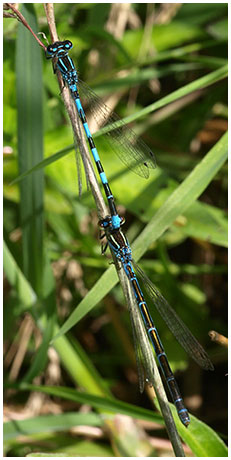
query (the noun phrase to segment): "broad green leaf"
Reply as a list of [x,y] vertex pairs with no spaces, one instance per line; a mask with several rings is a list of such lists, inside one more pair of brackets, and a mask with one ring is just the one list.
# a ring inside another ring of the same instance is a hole
[[174,418],[180,435],[185,443],[189,446],[196,457],[205,457],[209,458],[216,457],[228,457],[228,452],[227,447],[223,441],[214,430],[204,423],[195,417],[191,415],[190,416],[191,421],[186,431],[178,419],[175,408],[173,408],[175,414]]

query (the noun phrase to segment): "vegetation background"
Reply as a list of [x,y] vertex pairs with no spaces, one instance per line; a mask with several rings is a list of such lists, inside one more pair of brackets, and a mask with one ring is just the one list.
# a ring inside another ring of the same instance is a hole
[[[52,67],[32,35],[12,17],[4,19],[4,231],[4,367],[6,387],[5,396],[5,456],[25,456],[33,452],[67,456],[168,456],[172,448],[166,441],[161,417],[153,410],[153,392],[149,387],[143,395],[139,394],[129,317],[121,290],[109,258],[101,256],[97,215],[93,199],[83,179],[82,197],[78,197],[78,182],[73,150],[73,137]],[[186,444],[186,452],[199,456],[224,456],[227,431],[227,352],[225,344],[212,342],[207,333],[213,329],[226,336],[227,330],[227,166],[225,161],[227,153],[227,3],[131,4],[55,3],[55,14],[58,34],[61,40],[70,39],[74,45],[71,55],[83,80],[123,118],[133,114],[133,128],[156,154],[157,166],[147,181],[129,171],[108,149],[99,136],[97,143],[102,161],[121,214],[126,217],[125,228],[129,241],[133,241],[137,258],[145,252],[140,264],[209,353],[215,367],[215,372],[204,372],[186,356],[154,310],[153,315],[188,409],[206,424],[194,419],[186,434],[183,426],[178,428]],[[43,4],[20,4],[20,9],[33,29],[49,35]],[[72,153],[29,176],[18,184],[11,183],[17,176],[63,148]],[[203,175],[196,171],[194,188],[187,181],[185,196],[180,186],[199,164]],[[50,345],[51,340],[68,318],[67,335],[62,335]],[[148,224],[152,226],[147,238],[135,241]],[[166,213],[170,202],[174,214]],[[118,417],[118,412],[132,418]]]

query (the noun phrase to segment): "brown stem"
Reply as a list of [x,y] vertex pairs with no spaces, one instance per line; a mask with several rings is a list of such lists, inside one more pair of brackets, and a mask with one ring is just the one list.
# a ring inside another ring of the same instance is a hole
[[9,3],[6,3],[5,6],[6,6],[13,11],[15,17],[29,30],[41,47],[46,51],[46,47],[44,44],[37,36],[33,31],[28,23],[24,17],[13,4]]
[[51,38],[51,42],[53,43],[57,41],[58,41],[58,36],[56,28],[54,12],[54,4],[52,3],[44,3],[44,8],[46,15],[49,29]]
[[[63,80],[60,72],[57,72],[57,76],[63,100],[69,117],[71,122],[73,131],[75,135],[84,166],[85,171],[87,179],[89,182],[95,201],[99,218],[100,219],[105,218],[108,212],[99,187],[92,164],[91,159],[82,128],[76,115],[76,112],[74,102],[69,92],[67,87],[63,86]],[[54,13],[54,3],[45,3],[44,7],[47,18],[48,25],[52,42],[58,41],[58,36],[56,28],[55,18]]]

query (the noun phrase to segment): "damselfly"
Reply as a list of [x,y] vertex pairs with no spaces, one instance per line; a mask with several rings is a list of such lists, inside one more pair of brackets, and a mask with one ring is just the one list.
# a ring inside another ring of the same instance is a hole
[[173,401],[175,405],[180,419],[186,427],[190,422],[188,412],[184,405],[176,380],[172,372],[165,352],[158,333],[151,316],[138,280],[136,274],[140,277],[151,300],[173,334],[189,355],[205,370],[213,370],[213,365],[205,351],[183,322],[142,270],[133,260],[130,246],[126,237],[120,229],[113,229],[110,216],[100,222],[101,227],[106,231],[107,240],[115,256],[120,262],[130,282],[142,317],[150,339],[154,349],[164,377],[166,381]]
[[[86,120],[85,114],[80,100],[79,87],[81,86],[89,102],[90,109],[96,118],[98,113],[104,121],[104,124],[118,122],[118,116],[110,111],[86,85],[79,81],[76,69],[72,60],[68,55],[68,51],[72,48],[72,43],[68,40],[61,42],[57,42],[47,47],[46,53],[47,59],[56,58],[55,69],[60,71],[64,80],[68,86],[71,94],[75,102],[78,113],[83,125],[93,157],[105,191],[111,215],[100,222],[101,227],[105,230],[108,243],[115,256],[119,260],[132,287],[138,307],[142,317],[168,387],[180,419],[186,427],[190,421],[187,410],[184,405],[177,383],[171,369],[158,333],[148,309],[145,299],[137,278],[135,270],[144,283],[146,290],[155,306],[176,338],[186,351],[202,368],[212,370],[213,366],[207,354],[183,322],[137,264],[133,260],[130,246],[126,237],[121,230],[123,220],[118,214],[112,193]],[[148,167],[155,168],[154,154],[137,136],[120,121],[120,126],[109,133],[108,140],[122,161],[143,177],[148,177]]]
[[100,118],[103,126],[120,121],[120,126],[107,133],[107,139],[113,149],[124,163],[138,174],[144,177],[148,177],[149,173],[148,168],[155,168],[156,166],[154,154],[144,142],[136,136],[136,134],[123,123],[116,114],[112,112],[106,105],[102,103],[95,93],[84,83],[79,80],[77,71],[72,60],[68,54],[73,45],[71,41],[65,40],[48,45],[45,56],[49,59],[55,58],[54,69],[60,71],[64,81],[68,86],[71,94],[75,102],[77,110],[85,131],[92,154],[105,191],[112,220],[112,225],[114,229],[119,228],[121,224],[121,219],[118,215],[115,205],[114,198],[112,193],[97,150],[91,134],[81,102],[80,98],[79,89],[82,88],[82,91],[89,104],[89,108],[96,119]]

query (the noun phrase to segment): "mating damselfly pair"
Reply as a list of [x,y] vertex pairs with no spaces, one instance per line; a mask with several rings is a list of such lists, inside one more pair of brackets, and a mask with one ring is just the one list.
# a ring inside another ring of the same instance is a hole
[[[134,261],[129,243],[121,228],[124,221],[118,214],[113,196],[96,147],[89,128],[80,98],[80,89],[84,93],[90,109],[95,117],[100,116],[104,126],[118,122],[119,118],[104,104],[100,100],[89,87],[79,80],[77,71],[68,53],[72,47],[71,41],[67,40],[53,43],[46,48],[46,58],[54,60],[54,69],[60,72],[65,83],[69,89],[82,124],[103,186],[109,207],[110,215],[100,221],[100,225],[105,231],[108,243],[116,259],[120,262],[132,288],[136,302],[155,352],[164,377],[167,383],[171,397],[176,407],[180,419],[184,425],[188,426],[190,419],[187,410],[184,405],[177,383],[171,369],[158,333],[151,316],[137,277],[137,274],[144,283],[146,291],[157,309],[176,338],[190,356],[203,368],[207,370],[212,370],[213,366],[207,354],[183,322],[138,265]],[[123,162],[140,175],[148,178],[148,169],[156,166],[154,155],[144,142],[137,138],[135,133],[120,122],[119,126],[107,133],[108,141]]]

